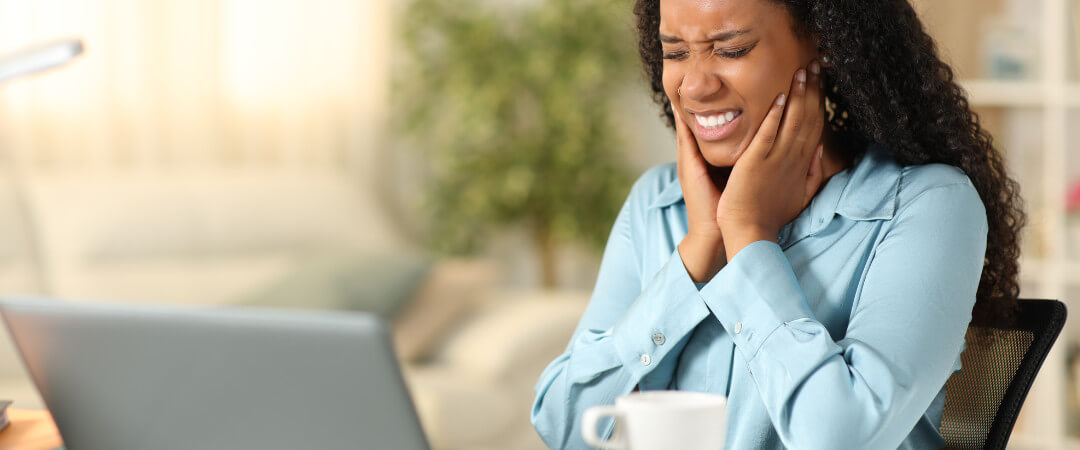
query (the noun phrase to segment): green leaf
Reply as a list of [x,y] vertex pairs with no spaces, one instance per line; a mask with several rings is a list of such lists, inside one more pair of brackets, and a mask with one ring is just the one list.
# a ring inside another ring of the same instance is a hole
[[426,201],[431,227],[430,245],[437,250],[459,253],[476,251],[483,238],[495,228],[524,224],[550,230],[558,241],[582,240],[601,249],[617,210],[629,189],[630,177],[616,151],[624,145],[613,130],[612,111],[620,88],[637,79],[636,40],[630,3],[611,0],[547,0],[508,11],[489,9],[476,0],[413,0],[398,19],[401,64],[395,64],[392,103],[394,132],[422,152],[432,166]]

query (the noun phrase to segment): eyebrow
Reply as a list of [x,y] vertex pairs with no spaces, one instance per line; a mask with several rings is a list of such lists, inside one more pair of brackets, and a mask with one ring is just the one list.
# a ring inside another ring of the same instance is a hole
[[[739,30],[718,32],[714,32],[708,35],[706,41],[726,41],[738,36],[750,33],[750,29],[745,29],[743,30]],[[661,42],[670,43],[680,43],[684,41],[680,38],[675,36],[666,35],[662,33],[658,36]]]

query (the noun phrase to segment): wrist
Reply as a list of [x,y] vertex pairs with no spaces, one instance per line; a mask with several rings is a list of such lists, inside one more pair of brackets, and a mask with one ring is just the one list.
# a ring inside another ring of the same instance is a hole
[[695,229],[691,226],[684,238],[684,240],[690,240],[697,243],[720,246],[723,242],[723,234],[718,226],[706,227],[699,227]]
[[771,232],[760,227],[744,227],[725,234],[725,253],[728,261],[732,260],[738,252],[747,246],[755,242],[764,241],[777,242],[777,232]]
[[679,244],[678,248],[683,264],[691,278],[695,282],[705,282],[711,279],[723,266],[726,261],[723,239],[709,236],[691,235],[687,234]]

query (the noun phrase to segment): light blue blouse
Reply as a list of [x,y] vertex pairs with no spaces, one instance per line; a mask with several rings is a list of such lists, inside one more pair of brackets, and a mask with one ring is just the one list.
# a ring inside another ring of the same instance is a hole
[[[831,177],[806,209],[780,232],[777,243],[759,240],[743,249],[708,283],[693,283],[676,248],[688,230],[686,209],[674,162],[646,171],[635,183],[612,228],[592,298],[568,346],[541,374],[531,415],[536,430],[551,448],[587,448],[580,436],[580,415],[590,406],[608,404],[635,389],[679,389],[728,395],[727,449],[775,448],[832,449],[939,448],[945,444],[938,431],[944,402],[944,383],[959,364],[984,259],[988,223],[983,204],[967,176],[955,167],[938,164],[901,167],[879,147],[871,145],[854,166]],[[609,420],[603,425],[609,435],[614,424]]]

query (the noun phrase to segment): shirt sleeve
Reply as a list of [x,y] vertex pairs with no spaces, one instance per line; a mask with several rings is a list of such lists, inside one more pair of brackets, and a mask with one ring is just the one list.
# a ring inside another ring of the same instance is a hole
[[[587,448],[581,437],[580,421],[582,413],[590,406],[613,404],[616,397],[629,393],[637,386],[644,390],[667,388],[671,381],[679,354],[692,330],[710,313],[684,266],[676,248],[662,268],[649,279],[641,280],[639,260],[635,248],[632,222],[641,209],[632,193],[617,217],[605,249],[593,295],[565,351],[547,366],[535,387],[536,396],[531,413],[531,420],[537,432],[550,448]],[[613,424],[611,420],[602,424],[601,436],[610,435]]]
[[945,383],[962,348],[984,260],[987,229],[985,210],[975,190],[968,182],[930,188],[902,207],[871,257],[844,337],[836,341],[814,316],[791,267],[778,244],[762,240],[745,247],[700,291],[708,306],[734,340],[751,373],[777,433],[787,447],[806,449],[866,448],[896,448],[908,434]]

